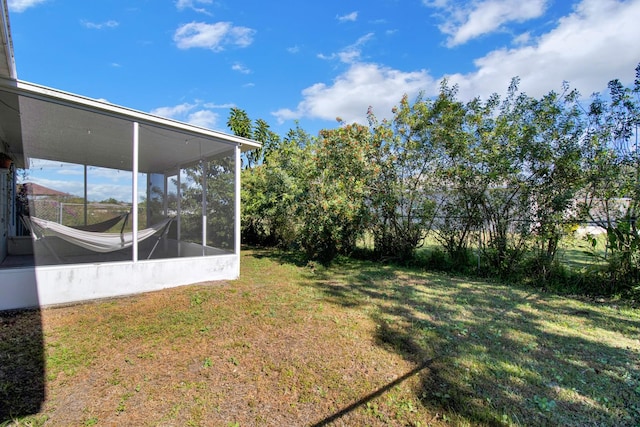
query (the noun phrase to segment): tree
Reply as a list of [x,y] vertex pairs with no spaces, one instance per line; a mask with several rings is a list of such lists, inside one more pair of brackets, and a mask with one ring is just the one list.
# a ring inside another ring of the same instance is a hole
[[306,176],[311,165],[309,147],[313,146],[313,139],[297,125],[295,129],[291,129],[282,141],[265,151],[264,163],[251,170],[245,171],[247,197],[245,201],[247,209],[243,209],[245,224],[254,227],[254,240],[263,244],[276,245],[287,248],[291,247],[299,240],[301,200],[307,187]]
[[438,241],[449,256],[452,264],[458,268],[464,268],[468,262],[468,248],[474,234],[481,225],[480,202],[486,188],[475,159],[476,141],[474,137],[476,118],[482,120],[484,116],[478,113],[478,99],[465,106],[456,99],[457,87],[449,87],[446,80],[441,83],[440,93],[434,104],[433,135],[434,143],[438,148],[436,175],[437,179],[438,207],[433,230]]
[[[616,79],[609,82],[610,101],[606,101],[598,94],[594,95],[588,111],[588,127],[584,141],[585,161],[583,165],[585,172],[586,185],[581,205],[583,217],[606,230],[606,239],[609,291],[629,290],[639,282],[640,260],[640,238],[638,231],[637,219],[640,208],[640,156],[637,143],[637,133],[640,122],[640,63],[636,68],[636,78],[633,87],[624,87],[620,81]],[[592,236],[591,241],[595,247],[597,240]]]
[[203,159],[197,164],[184,170],[184,175],[181,179],[181,228],[182,238],[188,241],[202,243],[203,198],[206,184],[206,194],[207,244],[224,249],[232,249],[235,241],[234,236],[234,220],[235,214],[233,201],[235,196],[234,161],[233,154],[221,157]]
[[532,202],[532,210],[537,268],[542,278],[547,279],[556,255],[561,238],[570,232],[572,225],[577,223],[578,219],[574,206],[574,202],[583,184],[582,173],[581,140],[584,130],[581,114],[578,103],[579,94],[564,84],[562,93],[550,92],[539,100],[532,100],[531,108],[533,115],[531,124],[534,135],[527,149],[526,166],[531,175],[528,184],[527,191]]
[[368,119],[374,131],[376,171],[371,202],[373,214],[373,229],[375,249],[379,255],[397,257],[404,259],[412,257],[416,248],[422,245],[431,225],[435,208],[433,188],[434,169],[437,156],[432,141],[433,128],[430,123],[433,113],[433,103],[419,96],[412,105],[405,94],[399,106],[394,109],[394,122],[378,124],[370,110]]
[[299,237],[300,220],[298,219],[299,201],[305,187],[304,178],[308,168],[309,149],[314,143],[312,138],[296,124],[295,128],[290,130],[283,140],[276,134],[270,130],[268,124],[263,119],[257,119],[252,131],[253,137],[263,143],[262,158],[250,168],[245,168],[242,172],[242,221],[242,238],[244,242],[253,244],[276,245],[287,248],[293,247]]
[[339,253],[348,254],[355,249],[357,238],[361,236],[367,227],[370,215],[368,204],[372,169],[371,137],[368,127],[356,124],[343,125],[337,129],[320,131],[310,166],[305,177],[306,188],[301,203],[301,214],[303,221],[300,237],[301,243],[309,258],[319,260],[324,263],[328,263]]
[[502,101],[495,93],[483,105],[479,102],[475,104],[477,116],[474,120],[478,127],[474,131],[476,139],[473,157],[479,172],[483,193],[479,196],[478,205],[482,220],[478,240],[483,259],[487,262],[490,269],[502,276],[509,275],[527,251],[527,245],[532,234],[531,201],[527,190],[532,174],[528,169],[526,161],[528,150],[535,133],[532,132],[530,106],[532,100],[524,94],[518,92],[518,78],[512,80],[506,96]]
[[[245,110],[235,107],[230,108],[230,114],[227,125],[234,135],[249,139],[254,139],[254,129],[251,120]],[[257,164],[258,164],[262,157],[262,148],[256,148],[244,154],[245,163],[244,168],[251,168]]]

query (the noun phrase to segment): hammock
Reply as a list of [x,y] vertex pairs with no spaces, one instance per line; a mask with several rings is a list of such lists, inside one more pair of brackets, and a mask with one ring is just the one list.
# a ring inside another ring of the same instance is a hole
[[[50,221],[34,217],[23,217],[37,240],[44,236],[45,231],[75,245],[79,246],[94,252],[105,253],[111,252],[131,247],[133,244],[133,232],[109,233],[85,231],[66,226]],[[168,232],[169,226],[174,218],[168,218],[146,229],[138,231],[138,243],[152,236],[162,230],[158,240]],[[40,230],[40,236],[36,235],[35,229]]]
[[105,221],[93,224],[85,225],[80,225],[70,226],[73,228],[79,230],[94,232],[105,232],[114,226],[123,219],[126,219],[123,225],[123,229],[126,224],[128,217],[129,213],[127,212]]

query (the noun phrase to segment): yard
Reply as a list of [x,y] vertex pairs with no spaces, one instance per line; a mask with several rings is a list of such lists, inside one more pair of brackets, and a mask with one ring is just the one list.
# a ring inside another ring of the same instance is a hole
[[[616,301],[561,297],[529,289],[340,258],[331,268],[304,263],[291,254],[256,249],[243,252],[241,280],[201,284],[119,299],[33,311],[0,314],[0,425],[180,425],[252,426],[257,425],[395,425],[399,426],[490,425],[637,426],[640,422],[640,310]],[[38,407],[39,398],[45,401],[37,414],[13,417]]]

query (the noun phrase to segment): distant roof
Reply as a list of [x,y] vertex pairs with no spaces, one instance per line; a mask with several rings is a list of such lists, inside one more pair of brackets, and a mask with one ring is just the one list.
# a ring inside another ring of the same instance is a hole
[[71,194],[62,192],[57,190],[53,189],[34,183],[29,182],[21,185],[26,185],[28,194],[32,196],[55,196],[66,197],[71,196]]

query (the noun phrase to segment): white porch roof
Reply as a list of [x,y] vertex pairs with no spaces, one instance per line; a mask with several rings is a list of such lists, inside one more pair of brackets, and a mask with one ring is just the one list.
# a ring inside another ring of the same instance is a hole
[[184,165],[229,150],[238,143],[244,151],[256,148],[261,144],[251,140],[160,117],[101,101],[26,82],[0,78],[0,135],[20,167],[26,162],[23,156],[118,169],[128,170],[132,154],[133,122],[139,122],[141,138],[139,157],[139,172],[160,172],[175,170],[178,165]]

